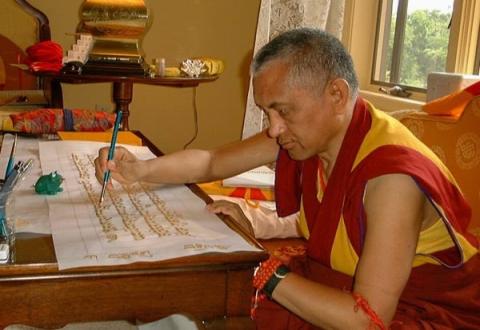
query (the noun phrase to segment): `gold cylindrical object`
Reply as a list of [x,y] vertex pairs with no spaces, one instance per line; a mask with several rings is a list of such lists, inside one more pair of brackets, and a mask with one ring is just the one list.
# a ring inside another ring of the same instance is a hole
[[144,62],[143,57],[143,52],[141,48],[141,43],[149,23],[149,13],[144,0],[84,0],[80,10],[80,17],[81,21],[77,30],[79,33],[88,33],[92,35],[94,40],[93,48],[90,52],[89,57],[89,62],[106,63],[134,63],[141,64]]
[[113,38],[117,37],[126,38],[139,38],[143,36],[148,23],[148,10],[143,0],[85,0],[80,10],[81,26],[82,32],[90,33],[98,37]]

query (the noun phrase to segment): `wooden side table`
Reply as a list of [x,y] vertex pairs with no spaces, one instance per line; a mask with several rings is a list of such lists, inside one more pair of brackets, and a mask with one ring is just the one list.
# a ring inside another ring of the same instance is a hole
[[122,130],[129,130],[129,125],[128,121],[129,115],[129,105],[133,98],[133,84],[143,84],[182,88],[183,87],[195,87],[202,83],[211,82],[216,80],[219,76],[212,76],[195,78],[181,77],[159,77],[137,76],[120,76],[105,74],[91,74],[61,73],[57,74],[49,73],[41,73],[40,76],[44,77],[46,84],[50,84],[51,90],[51,103],[53,107],[59,108],[63,108],[63,96],[61,83],[76,84],[102,83],[107,82],[112,83],[113,87],[113,98],[115,105],[115,111],[122,111]]

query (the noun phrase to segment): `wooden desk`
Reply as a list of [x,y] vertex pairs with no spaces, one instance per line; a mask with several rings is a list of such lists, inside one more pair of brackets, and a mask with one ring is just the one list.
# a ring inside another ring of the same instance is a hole
[[[16,264],[0,266],[0,328],[10,324],[17,323],[46,328],[57,327],[73,322],[102,321],[106,320],[153,321],[173,313],[187,313],[201,320],[219,320],[225,317],[245,321],[250,312],[253,270],[256,265],[268,255],[264,252],[243,252],[224,254],[216,253],[193,256],[157,262],[132,264],[117,266],[80,268],[62,271],[58,270],[51,236],[18,234],[16,242]],[[195,186],[189,187],[204,199],[209,199]],[[150,144],[152,151],[158,154],[159,150]],[[148,140],[138,133],[148,146]]]
[[129,130],[128,118],[129,116],[129,105],[133,98],[133,84],[143,84],[182,88],[183,87],[195,87],[202,83],[211,82],[216,80],[219,76],[202,77],[198,78],[176,77],[156,77],[152,78],[147,76],[123,76],[92,74],[81,74],[69,73],[65,74],[39,73],[44,78],[46,84],[50,84],[51,90],[51,102],[53,107],[59,108],[63,108],[63,97],[61,83],[78,84],[96,83],[109,82],[113,84],[113,99],[116,106],[115,111],[122,111],[122,130]]

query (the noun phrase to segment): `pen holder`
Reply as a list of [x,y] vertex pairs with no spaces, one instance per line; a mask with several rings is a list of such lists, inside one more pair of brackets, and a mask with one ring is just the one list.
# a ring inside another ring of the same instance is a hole
[[12,193],[0,192],[0,201],[2,201],[0,204],[0,264],[11,264],[15,262],[15,233],[14,201],[14,197]]

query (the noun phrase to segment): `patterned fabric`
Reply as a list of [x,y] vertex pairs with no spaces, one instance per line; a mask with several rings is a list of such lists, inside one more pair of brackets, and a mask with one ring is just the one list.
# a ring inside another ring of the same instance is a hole
[[[480,114],[480,84],[477,83],[466,90],[427,104],[425,109],[430,111],[429,116],[422,112],[409,114],[399,120],[406,126],[440,158],[453,173],[472,209],[472,220],[468,228],[480,238]],[[447,114],[448,105],[455,107],[451,117]],[[475,89],[477,93],[469,93]]]
[[40,109],[16,114],[11,114],[10,117],[12,119],[14,131],[36,134],[49,133],[55,133],[58,131],[105,131],[113,126],[115,119],[115,113],[110,113],[97,111],[78,109]]

